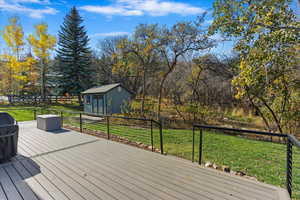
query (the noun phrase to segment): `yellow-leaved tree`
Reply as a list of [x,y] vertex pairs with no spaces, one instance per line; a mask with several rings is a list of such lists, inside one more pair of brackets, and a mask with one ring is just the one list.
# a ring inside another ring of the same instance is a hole
[[5,27],[3,33],[3,39],[5,40],[6,44],[12,51],[12,52],[16,54],[18,61],[20,58],[20,52],[22,51],[25,44],[23,39],[24,35],[22,26],[19,24],[19,20],[17,17],[13,17],[9,19],[9,24],[6,26]]
[[238,0],[216,0],[214,3],[214,21],[210,28],[210,33],[220,33],[226,36],[236,38],[235,50],[238,52],[240,59],[239,70],[239,74],[233,79],[232,84],[236,89],[236,98],[248,101],[265,123],[267,129],[274,131],[295,133],[299,124],[300,115],[299,108],[300,104],[299,75],[299,59],[297,53],[297,46],[299,45],[300,31],[300,22],[296,14],[290,5],[292,1],[286,0],[262,0],[258,1]]
[[56,37],[49,34],[48,33],[48,25],[44,23],[42,23],[35,26],[35,35],[32,34],[27,37],[28,41],[32,47],[35,55],[38,58],[39,62],[40,75],[41,89],[41,95],[44,100],[46,93],[46,81],[47,83],[46,77],[48,70],[49,59],[50,55],[50,51],[53,50],[56,43]]
[[19,22],[19,20],[16,16],[9,19],[9,23],[2,32],[2,36],[8,48],[8,50],[5,54],[1,55],[4,64],[2,70],[1,81],[3,92],[9,94],[18,94],[23,93],[30,80],[30,70],[34,64],[34,59],[31,57],[26,57],[22,56],[22,51],[23,53],[25,43],[24,40],[24,35],[22,27]]

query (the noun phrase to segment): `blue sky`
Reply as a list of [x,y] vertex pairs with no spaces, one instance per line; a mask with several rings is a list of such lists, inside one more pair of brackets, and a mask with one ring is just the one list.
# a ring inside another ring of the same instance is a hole
[[[65,15],[73,5],[79,9],[81,15],[84,19],[84,23],[91,39],[90,46],[95,47],[98,40],[107,36],[111,36],[123,34],[129,34],[134,30],[135,26],[141,23],[156,23],[170,25],[183,20],[193,20],[204,12],[208,12],[205,25],[209,25],[212,21],[211,15],[213,0],[0,0],[0,30],[7,24],[8,18],[12,16],[19,16],[26,35],[34,31],[34,25],[45,21],[49,26],[49,32],[56,36]],[[232,44],[228,42],[219,46],[212,51],[224,54],[230,53]],[[3,41],[0,40],[1,47],[3,47]],[[295,8],[297,6],[295,1]]]

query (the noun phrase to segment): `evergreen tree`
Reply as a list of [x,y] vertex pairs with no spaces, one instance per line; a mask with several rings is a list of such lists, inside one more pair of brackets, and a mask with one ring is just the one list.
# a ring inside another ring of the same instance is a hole
[[73,7],[70,12],[66,16],[59,32],[59,37],[57,53],[57,61],[59,74],[58,78],[58,82],[60,86],[60,92],[64,94],[67,93],[71,95],[79,95],[79,103],[81,104],[80,92],[81,92],[88,88],[92,85],[91,76],[91,51],[88,45],[89,41],[85,28],[82,24],[83,20],[80,16],[76,7]]

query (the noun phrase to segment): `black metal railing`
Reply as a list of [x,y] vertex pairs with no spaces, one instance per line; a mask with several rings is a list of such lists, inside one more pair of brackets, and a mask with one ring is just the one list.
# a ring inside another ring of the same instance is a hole
[[162,154],[164,153],[163,138],[163,133],[162,124],[156,120],[144,118],[126,117],[122,116],[106,115],[102,115],[80,112],[64,111],[52,109],[39,109],[34,111],[34,119],[39,114],[56,114],[61,116],[63,126],[70,128],[77,128],[81,132],[85,132],[99,136],[105,138],[109,140],[114,140],[132,144],[153,151],[158,151]]
[[[293,135],[287,134],[283,134],[267,132],[250,130],[238,129],[223,127],[214,126],[200,125],[193,125],[193,129],[192,162],[196,161],[195,160],[195,155],[196,151],[195,147],[197,143],[195,138],[196,130],[199,130],[199,138],[198,145],[199,143],[198,156],[198,163],[201,164],[203,163],[203,145],[204,147],[203,134],[204,130],[217,131],[213,134],[222,132],[228,134],[237,134],[240,136],[253,136],[258,135],[259,137],[251,137],[248,139],[262,140],[264,141],[269,140],[265,137],[270,137],[269,141],[282,145],[286,145],[286,167],[285,165],[286,171],[285,175],[286,177],[286,188],[290,196],[292,197],[293,191],[293,163],[295,162],[293,159],[293,145],[299,149],[300,149],[300,142]],[[300,187],[298,180],[297,183],[297,188],[295,188],[297,195],[295,198],[299,198],[298,194]],[[300,171],[298,167],[296,172]],[[278,137],[274,141],[274,137]],[[209,145],[211,144],[206,144]],[[294,177],[297,178],[299,177]]]
[[[300,148],[300,141],[296,139],[293,135],[287,134],[287,164],[286,181],[287,189],[290,195],[291,196],[292,196],[293,186],[293,152],[298,152],[296,151],[297,150],[293,151],[293,147],[296,147],[299,152]],[[300,198],[299,190],[296,191],[298,195],[297,199],[298,198]],[[297,174],[298,176],[294,177],[300,179],[299,176],[299,174]],[[299,164],[298,162],[297,164]],[[300,189],[299,187],[298,189]]]

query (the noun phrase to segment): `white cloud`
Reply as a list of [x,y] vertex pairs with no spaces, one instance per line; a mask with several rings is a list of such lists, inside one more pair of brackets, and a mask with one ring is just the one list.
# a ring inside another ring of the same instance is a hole
[[29,12],[29,16],[33,18],[43,18],[43,16],[48,14],[49,15],[54,15],[58,12],[57,10],[53,8],[48,7],[44,9],[30,9],[31,11]]
[[217,42],[223,41],[226,39],[219,33],[217,33],[215,34],[211,36],[210,35],[210,39],[215,40]]
[[131,33],[127,32],[110,32],[108,33],[96,33],[91,35],[91,37],[106,37],[121,36],[128,35]]
[[191,4],[170,1],[160,0],[116,0],[115,3],[107,6],[94,6],[90,5],[79,7],[83,10],[96,13],[112,16],[112,15],[135,16],[145,15],[158,16],[165,16],[170,14],[189,15],[195,15],[204,13],[206,10],[202,8],[190,5]]
[[138,9],[142,10],[145,12],[155,16],[162,16],[170,14],[191,15],[199,14],[205,12],[205,10],[201,8],[197,7],[194,7],[188,4],[184,3],[179,3],[167,1],[151,0],[137,1],[133,3],[132,2],[132,1],[125,0],[121,0],[122,2],[130,4]]
[[211,25],[212,24],[214,20],[212,19],[208,19],[210,20],[205,20],[204,23],[204,25]]
[[48,0],[11,0],[11,2],[18,3],[27,3],[42,4],[50,4],[50,1]]
[[3,11],[13,12],[16,13],[20,12],[25,13],[31,17],[34,18],[41,18],[46,14],[54,15],[55,14],[58,12],[56,9],[50,7],[40,8],[31,8],[24,6],[17,2],[23,1],[21,2],[27,2],[31,1],[32,2],[36,0],[16,0],[15,2],[9,1],[11,2],[7,2],[3,0],[0,0],[0,9]]
[[142,15],[143,13],[141,11],[137,10],[128,10],[124,8],[120,7],[106,6],[81,6],[83,7],[79,7],[83,10],[90,12],[98,13],[106,15],[122,15],[127,16],[138,15]]

